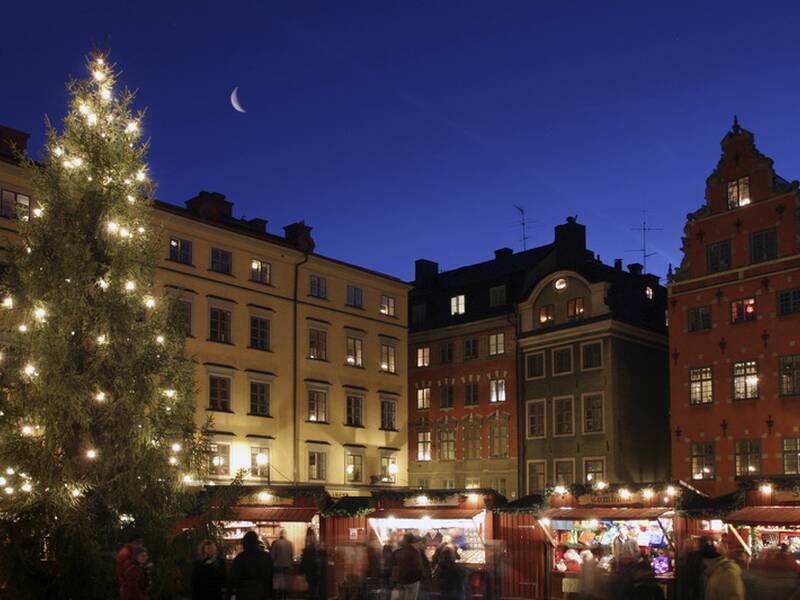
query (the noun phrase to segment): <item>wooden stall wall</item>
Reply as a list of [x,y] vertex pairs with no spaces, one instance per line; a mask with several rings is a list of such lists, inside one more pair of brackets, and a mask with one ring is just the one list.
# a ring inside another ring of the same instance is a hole
[[491,585],[496,593],[491,596],[497,600],[510,599],[546,600],[546,583],[550,569],[547,563],[547,547],[549,543],[533,515],[494,513],[493,541],[487,539],[487,569],[491,574]]
[[368,554],[370,543],[377,546],[377,541],[372,534],[366,517],[322,517],[320,525],[320,539],[326,551],[327,559],[326,582],[327,598],[335,598],[344,595],[346,589],[358,589],[363,585],[368,570],[369,558]]

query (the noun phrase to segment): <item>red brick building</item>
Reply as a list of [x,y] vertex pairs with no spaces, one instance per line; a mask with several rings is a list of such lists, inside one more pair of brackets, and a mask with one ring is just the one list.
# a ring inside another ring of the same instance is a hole
[[722,155],[706,186],[706,205],[688,216],[683,243],[684,257],[669,286],[669,323],[671,386],[672,474],[715,496],[734,489],[736,478],[796,474],[800,471],[800,196],[797,181],[790,182],[775,174],[773,161],[756,150],[752,132],[743,130],[736,120],[722,141]]

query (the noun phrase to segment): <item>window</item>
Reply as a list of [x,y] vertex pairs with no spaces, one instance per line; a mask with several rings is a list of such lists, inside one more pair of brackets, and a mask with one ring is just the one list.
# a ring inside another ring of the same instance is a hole
[[726,240],[718,243],[710,244],[707,248],[707,268],[709,273],[714,273],[726,270],[731,268],[731,250],[730,241]]
[[192,304],[190,301],[180,300],[176,304],[176,308],[178,315],[178,319],[186,336],[192,336]]
[[597,341],[595,342],[586,343],[581,345],[581,366],[582,370],[588,370],[600,368],[602,367],[602,341]]
[[356,427],[363,427],[363,397],[355,395],[348,395],[346,399],[346,425]]
[[780,357],[780,369],[779,373],[780,379],[780,395],[800,395],[800,355],[793,355]]
[[438,460],[455,460],[455,428],[441,428],[438,432]]
[[442,479],[441,485],[441,489],[454,489],[455,487],[455,480],[451,478],[446,478],[448,479]]
[[800,288],[795,289],[782,290],[778,292],[778,311],[779,315],[784,315],[800,313]]
[[690,404],[694,405],[703,404],[708,404],[713,402],[713,378],[712,367],[708,366],[690,369],[689,373],[690,385]]
[[250,471],[251,476],[259,478],[269,478],[270,449],[266,447],[250,447],[251,464]]
[[347,336],[346,341],[346,364],[350,366],[363,367],[363,340],[360,338]]
[[2,203],[0,206],[0,216],[13,219],[21,217],[24,220],[28,220],[30,216],[30,196],[23,194],[14,192],[10,190],[2,190]]
[[270,416],[270,384],[265,382],[250,381],[250,414],[260,416]]
[[525,375],[526,379],[534,379],[543,378],[545,374],[544,355],[544,352],[525,354]]
[[539,316],[539,324],[546,325],[554,320],[554,305],[547,305],[539,308],[538,314]]
[[475,406],[479,404],[479,384],[476,382],[469,382],[465,384],[465,389],[464,406]]
[[589,459],[584,459],[584,475],[586,483],[592,483],[605,480],[605,460],[602,458],[593,458]]
[[310,282],[309,295],[315,297],[324,299],[327,298],[327,283],[325,278],[317,275],[310,275]]
[[504,354],[504,333],[498,333],[489,335],[489,355],[493,356],[496,355]]
[[508,456],[509,422],[507,416],[497,416],[490,419],[489,424],[489,445],[490,457],[495,458],[503,458]]
[[430,394],[431,390],[430,387],[417,388],[417,409],[430,409]]
[[309,451],[308,476],[309,480],[316,480],[321,481],[326,479],[326,452],[313,450]]
[[554,460],[555,484],[568,487],[575,483],[574,468],[574,463],[572,459],[559,460]]
[[654,296],[654,289],[650,286],[646,286],[645,289],[645,295],[648,300],[653,300]]
[[735,471],[737,476],[755,475],[761,472],[761,442],[757,439],[744,439],[735,441]]
[[728,182],[728,208],[733,209],[750,204],[749,177],[742,177]]
[[582,318],[584,313],[584,300],[581,296],[577,298],[574,298],[568,301],[567,308],[567,317],[572,320]]
[[453,362],[453,342],[448,342],[444,343],[440,346],[440,362],[443,364],[449,364]]
[[417,487],[420,489],[427,489],[429,486],[428,479],[426,478],[418,478],[417,481]]
[[397,478],[397,461],[395,455],[382,455],[380,465],[380,477],[382,482],[389,483],[395,483]]
[[232,253],[228,251],[217,248],[212,248],[211,253],[211,270],[217,272],[225,274],[232,274]]
[[384,398],[382,398],[380,402],[381,414],[380,412],[381,423],[380,428],[383,430],[393,431],[397,430],[397,404],[395,400]]
[[482,458],[482,434],[482,422],[478,419],[464,423],[463,427],[465,458],[469,460],[477,460]]
[[327,422],[327,392],[320,390],[308,390],[308,421],[313,422]]
[[431,431],[419,431],[417,434],[417,461],[431,461]]
[[574,435],[574,421],[573,396],[557,398],[553,399],[554,412],[555,436],[565,436]]
[[417,350],[417,367],[426,367],[430,365],[430,347],[419,347]]
[[731,302],[731,323],[738,323],[756,320],[756,306],[754,297]]
[[583,413],[584,417],[583,432],[585,434],[602,433],[604,430],[604,416],[603,411],[604,398],[602,393],[594,393],[592,394],[587,394],[583,396]]
[[396,373],[396,349],[394,345],[388,344],[381,344],[381,357],[380,370],[387,373]]
[[490,299],[490,307],[502,306],[506,304],[506,285],[492,286],[489,291]]
[[319,360],[327,360],[327,332],[323,330],[311,328],[309,331],[309,358]]
[[230,445],[221,443],[212,443],[209,445],[210,455],[209,475],[218,477],[221,476],[228,476],[230,473]]
[[703,443],[691,443],[691,475],[693,480],[711,480],[715,479],[715,451],[713,442],[707,442]]
[[711,306],[704,306],[691,309],[688,312],[688,330],[691,332],[711,329],[712,323],[712,317]]
[[494,403],[505,402],[506,398],[505,379],[494,379],[490,381],[490,403]]
[[526,438],[541,438],[546,436],[546,419],[545,400],[533,400],[526,403],[526,415],[527,429]]
[[463,294],[451,297],[450,303],[451,307],[451,315],[460,315],[465,313],[465,296]]
[[734,362],[733,368],[734,400],[739,400],[756,399],[759,397],[758,384],[759,376],[758,378],[757,361],[752,361]]
[[470,339],[464,342],[464,360],[474,359],[478,358],[478,339]]
[[347,288],[347,305],[358,308],[363,308],[363,289],[359,287],[348,285]]
[[271,283],[271,264],[267,262],[257,259],[251,259],[250,276],[250,280],[258,283],[269,284]]
[[572,372],[572,347],[566,347],[553,350],[552,352],[553,368],[553,375],[567,374]]
[[212,410],[230,412],[230,392],[231,382],[230,378],[213,375],[209,377],[209,408]]
[[542,460],[533,460],[527,462],[527,493],[530,494],[544,492],[546,485],[546,462]]
[[800,475],[800,437],[783,437],[783,457],[784,473],[788,475]]
[[363,480],[363,456],[359,454],[346,453],[346,465],[345,469],[347,482],[359,482]]
[[426,305],[422,304],[418,304],[413,306],[412,307],[412,325],[416,326],[420,326],[424,325],[426,318]]
[[210,333],[209,340],[224,343],[231,343],[231,311],[213,306],[210,310]]
[[380,313],[387,316],[395,316],[395,297],[386,294],[382,294],[380,301]]
[[481,486],[481,481],[479,477],[466,477],[465,480],[465,489],[479,489]]
[[186,264],[192,264],[192,242],[188,240],[175,237],[171,237],[169,243],[169,260]]
[[454,386],[451,384],[443,384],[440,389],[440,408],[452,408],[454,405]]
[[250,347],[255,349],[264,350],[270,350],[270,320],[266,318],[251,316],[250,321]]
[[492,482],[492,488],[500,494],[500,495],[505,496],[506,494],[506,486],[507,482],[506,478],[495,478]]
[[751,263],[759,263],[777,258],[777,236],[775,228],[761,231],[750,233],[750,259]]

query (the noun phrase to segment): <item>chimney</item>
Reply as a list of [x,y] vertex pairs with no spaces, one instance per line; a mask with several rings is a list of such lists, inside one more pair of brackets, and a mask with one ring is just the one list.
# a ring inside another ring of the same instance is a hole
[[638,276],[642,275],[643,269],[643,265],[639,263],[632,263],[628,265],[628,267],[629,272],[633,275]]
[[618,258],[614,260],[614,268],[620,272],[623,268],[622,263],[622,259]]
[[299,250],[306,253],[314,252],[315,243],[311,235],[312,227],[306,225],[304,221],[300,221],[291,224],[284,227],[285,239],[293,246]]
[[0,157],[17,161],[17,156],[14,151],[27,154],[27,144],[30,134],[6,126],[0,125]]
[[185,202],[188,209],[193,213],[205,219],[214,220],[227,220],[232,218],[232,213],[233,203],[226,200],[224,194],[217,192],[210,192],[203,190],[195,197]]
[[433,279],[438,275],[439,267],[438,263],[425,259],[417,259],[415,262],[415,281],[418,282],[428,279]]
[[555,234],[556,256],[558,267],[565,267],[575,265],[583,262],[586,257],[586,230],[585,226],[577,223],[576,217],[567,217],[566,223],[555,227]]
[[504,248],[496,249],[494,252],[495,256],[495,260],[500,260],[509,257],[513,255],[513,249],[505,247]]

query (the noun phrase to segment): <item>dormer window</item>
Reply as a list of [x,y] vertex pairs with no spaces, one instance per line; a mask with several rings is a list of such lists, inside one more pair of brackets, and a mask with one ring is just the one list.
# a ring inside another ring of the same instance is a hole
[[728,183],[728,205],[729,209],[733,209],[744,206],[749,205],[751,201],[749,185],[749,177],[741,177]]
[[572,299],[568,301],[567,310],[567,317],[572,320],[582,318],[584,314],[584,298],[580,297]]
[[453,296],[451,298],[451,315],[461,315],[465,313],[465,297],[462,293],[461,295]]
[[542,326],[552,322],[554,319],[554,305],[546,305],[539,308],[539,322]]

